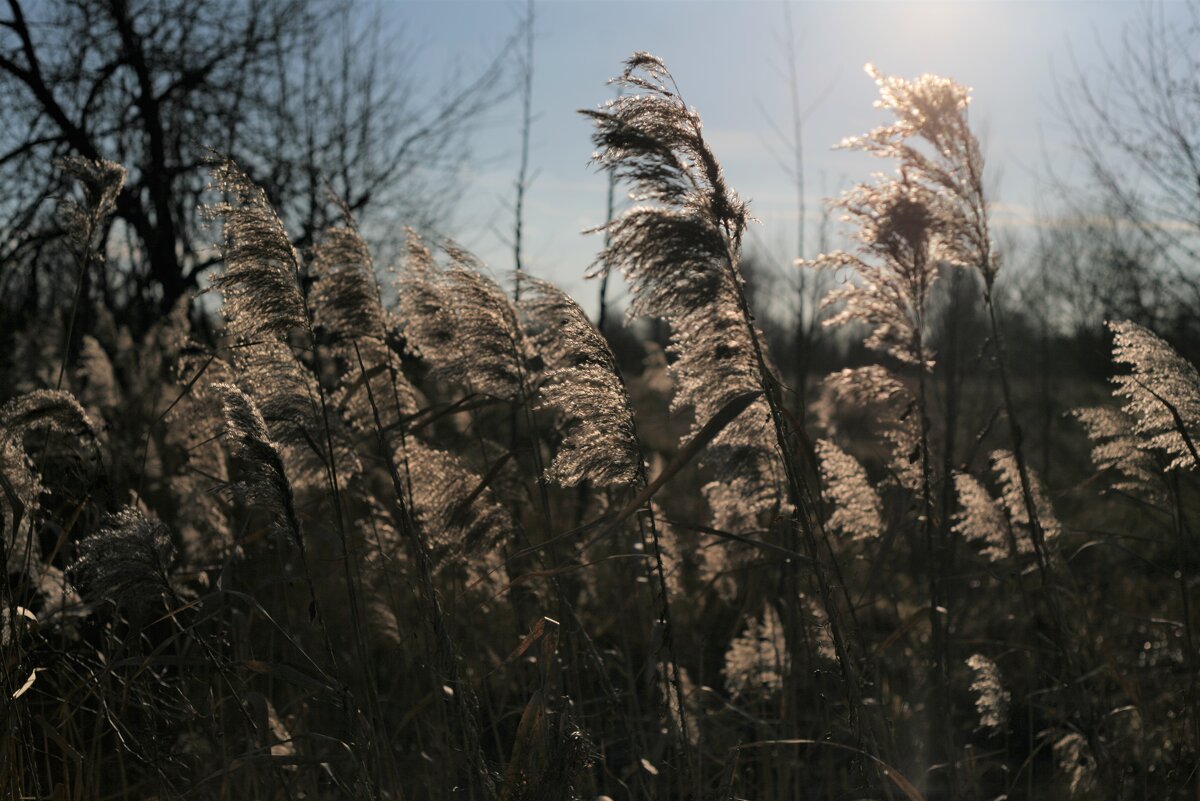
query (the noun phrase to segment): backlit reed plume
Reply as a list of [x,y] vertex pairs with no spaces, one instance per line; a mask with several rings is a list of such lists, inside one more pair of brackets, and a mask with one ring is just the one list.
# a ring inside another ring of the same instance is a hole
[[736,698],[745,695],[753,695],[758,692],[774,693],[782,688],[784,678],[788,673],[788,651],[785,643],[783,626],[778,614],[771,604],[764,605],[761,617],[750,617],[742,634],[732,640],[725,654],[725,663],[722,671],[728,691]]
[[1123,410],[1133,421],[1132,432],[1142,438],[1144,447],[1163,451],[1169,459],[1168,469],[1183,468],[1196,469],[1198,459],[1196,444],[1200,426],[1200,374],[1194,366],[1154,333],[1130,321],[1108,324],[1114,335],[1113,362],[1130,368],[1130,372],[1114,378],[1114,395],[1123,402]]
[[414,509],[432,549],[440,555],[451,553],[475,554],[482,550],[491,550],[497,543],[511,537],[515,525],[508,511],[495,499],[491,489],[481,483],[482,479],[455,455],[426,446],[414,440],[409,445],[407,454],[411,478]]
[[75,397],[69,392],[58,390],[38,390],[15,397],[0,408],[0,437],[20,437],[35,429],[45,429],[58,433],[73,435],[94,439],[97,434],[96,426]]
[[387,336],[400,326],[392,313],[384,307],[370,250],[347,211],[344,225],[328,229],[313,250],[312,271],[316,278],[313,294],[315,321],[335,342],[333,349],[345,366],[347,373],[333,397],[333,404],[347,423],[360,432],[371,432],[378,425],[393,448],[402,442],[402,427],[406,418],[416,412],[419,406],[417,392],[400,370],[400,356],[388,345]]
[[829,440],[817,440],[816,447],[826,494],[832,509],[828,521],[829,527],[846,535],[853,540],[864,540],[879,538],[884,530],[881,499],[859,461]]
[[879,435],[889,446],[888,467],[898,483],[912,492],[919,492],[921,485],[921,473],[918,459],[921,437],[915,398],[909,389],[888,369],[878,364],[855,368],[848,368],[829,375],[824,379],[824,387],[838,400],[873,414]]
[[[984,298],[1013,451],[1013,491],[1005,493],[1010,515],[1014,514],[1013,504],[1019,502],[1025,509],[1020,515],[1029,527],[1040,570],[1045,578],[1050,569],[1041,551],[1043,539],[1058,530],[1056,521],[1040,521],[1042,505],[1035,496],[1036,488],[1020,444],[1023,440],[1008,373],[1003,333],[998,322],[993,290],[1001,260],[990,235],[988,205],[984,188],[984,162],[979,144],[968,123],[969,90],[949,79],[927,74],[913,81],[884,75],[868,64],[867,71],[875,79],[881,95],[875,106],[893,113],[895,120],[841,145],[897,162],[902,180],[920,185],[935,202],[938,237],[938,257],[947,263],[977,270],[984,282]],[[1053,607],[1058,603],[1052,596],[1048,601]]]
[[1097,767],[1096,760],[1092,753],[1086,737],[1078,732],[1070,732],[1057,737],[1052,746],[1053,755],[1060,773],[1064,776],[1068,784],[1071,797],[1086,797],[1086,793],[1092,789],[1096,781]]
[[279,445],[288,467],[293,485],[297,490],[320,489],[327,481],[331,459],[328,450],[332,442],[337,472],[344,477],[360,473],[361,465],[337,416],[323,416],[321,389],[313,372],[299,360],[291,347],[279,340],[269,339],[238,347],[234,352],[234,363],[239,376],[239,384],[255,402],[271,433],[271,439]]
[[[242,339],[235,357],[244,384],[258,405],[274,439],[283,447],[284,456],[294,462],[293,482],[298,490],[317,485],[322,476],[331,488],[336,527],[344,549],[348,550],[340,491],[346,477],[360,471],[358,459],[330,411],[322,378],[324,364],[305,287],[304,268],[284,226],[264,192],[230,160],[217,162],[211,171],[213,188],[226,194],[226,200],[206,208],[206,215],[223,219],[223,269],[211,284],[223,292],[230,330]],[[352,284],[360,290],[367,280],[363,263],[346,264],[348,250],[357,252],[353,258],[362,259],[365,244],[328,247],[326,269],[359,275]],[[306,334],[304,345],[311,347],[312,369],[300,363],[286,343],[289,332],[299,329]],[[369,301],[369,292],[347,290],[339,301],[335,320],[344,324],[353,315],[346,307]],[[370,309],[358,313],[370,317]],[[265,342],[255,339],[266,334]]]
[[125,609],[149,611],[173,594],[169,572],[174,555],[169,529],[164,524],[131,507],[127,507],[105,520],[100,530],[80,540],[76,545],[78,556],[69,569],[73,582],[82,587],[88,596],[113,603]]
[[1115,479],[1112,483],[1113,489],[1149,498],[1158,497],[1161,489],[1161,468],[1142,437],[1135,433],[1136,419],[1121,409],[1110,407],[1089,407],[1075,410],[1073,414],[1083,426],[1091,443],[1091,458],[1094,466],[1099,470],[1112,471]]
[[545,365],[540,392],[543,405],[557,410],[564,420],[565,436],[547,472],[548,477],[564,486],[575,486],[586,480],[600,487],[631,485],[642,475],[642,460],[629,397],[609,345],[576,302],[550,282],[526,278],[521,305],[536,329],[533,341]]
[[830,623],[826,612],[818,599],[803,595],[802,599],[805,603],[807,613],[808,635],[817,657],[831,664],[835,664],[837,660],[837,653],[830,629]]
[[376,425],[381,426],[386,441],[393,450],[402,446],[405,422],[422,407],[422,396],[400,370],[400,358],[382,338],[372,337],[358,340],[350,347],[342,347],[339,352],[349,371],[332,398],[332,403],[351,430],[363,434],[374,432]]
[[69,197],[59,203],[58,210],[64,228],[82,254],[89,259],[102,258],[97,237],[103,220],[114,211],[127,176],[126,170],[119,164],[102,159],[95,160],[73,155],[59,159],[56,164],[65,175],[75,180],[83,191],[83,201],[79,202]]
[[282,337],[295,328],[308,328],[310,323],[301,289],[301,262],[284,226],[262,188],[257,185],[230,160],[218,162],[211,170],[213,188],[228,198],[205,208],[206,216],[223,220],[223,270],[212,279],[212,286],[223,293],[224,311],[233,332],[249,339],[264,333]]
[[902,173],[900,178],[872,184],[861,184],[844,194],[837,203],[846,213],[845,219],[854,224],[853,236],[858,243],[855,252],[839,251],[819,256],[813,264],[820,269],[852,268],[859,279],[827,294],[822,306],[842,308],[823,322],[830,327],[862,322],[871,329],[865,344],[902,362],[932,369],[932,354],[925,345],[928,301],[944,255],[943,241],[952,235],[940,197],[933,191]]
[[970,688],[975,695],[975,704],[979,717],[981,727],[994,730],[1001,730],[1007,724],[1010,694],[1004,687],[999,669],[995,662],[980,654],[975,654],[966,659],[966,665],[974,672]]
[[240,476],[232,486],[249,506],[262,510],[271,516],[277,529],[283,532],[302,548],[302,538],[300,524],[296,514],[293,492],[279,447],[272,439],[266,423],[254,402],[237,387],[231,384],[218,383],[212,386],[221,401],[226,422],[226,439],[232,454],[240,463]]
[[921,186],[933,202],[930,207],[935,213],[939,257],[952,264],[975,267],[982,274],[989,290],[1000,266],[988,230],[988,211],[983,186],[984,163],[978,141],[968,125],[970,90],[948,78],[927,74],[913,80],[884,75],[871,64],[865,69],[878,85],[880,96],[874,106],[894,114],[894,122],[874,128],[865,135],[844,140],[839,147],[864,151],[876,157],[896,161],[903,181]]
[[[1008,522],[1002,507],[979,481],[969,474],[956,472],[954,476],[954,483],[959,503],[959,510],[955,513],[953,530],[966,540],[975,543],[983,556],[993,563],[1011,556],[1010,538]],[[1018,539],[1018,549],[1022,541]]]
[[[992,465],[1001,485],[1001,501],[1005,507],[1013,524],[1027,529],[1030,525],[1028,507],[1024,498],[1017,460],[1012,451],[998,450],[991,454]],[[1044,537],[1048,540],[1060,534],[1062,529],[1046,491],[1036,472],[1031,468],[1027,468],[1030,490],[1037,519]],[[1024,553],[1033,550],[1033,544],[1018,536],[1019,553]]]
[[77,373],[80,385],[80,401],[98,412],[113,412],[121,403],[122,399],[113,364],[104,348],[94,336],[86,335],[82,338]]
[[72,394],[58,390],[37,390],[13,398],[0,408],[0,527],[0,543],[3,559],[12,574],[27,573],[35,579],[45,567],[36,533],[38,508],[43,494],[54,493],[57,483],[66,477],[58,471],[40,475],[47,452],[47,433],[63,436],[68,447],[83,445],[92,460],[100,457],[97,427]]
[[525,377],[527,369],[528,347],[515,309],[504,290],[481,272],[482,267],[472,255],[454,245],[446,245],[445,249],[451,261],[450,266],[443,268],[415,234],[410,233],[405,264],[399,280],[400,310],[406,337],[432,366],[439,377],[469,386],[472,391],[507,399],[523,397],[526,392]]
[[336,340],[381,337],[384,331],[384,312],[375,275],[374,263],[368,246],[348,217],[345,225],[327,229],[313,249],[310,270],[316,278],[311,300],[316,325],[327,330]]
[[[626,61],[624,72],[612,82],[630,91],[597,110],[582,111],[594,122],[595,163],[629,185],[632,197],[640,203],[604,227],[608,240],[591,274],[619,267],[631,287],[630,315],[662,318],[670,324],[675,388],[672,410],[693,409],[696,430],[738,395],[764,389],[766,359],[751,327],[737,266],[742,238],[748,219],[746,206],[726,184],[720,165],[702,136],[699,115],[685,104],[664,62],[647,53],[636,53]],[[723,480],[705,488],[718,528],[753,529],[757,514],[779,506],[781,475],[767,403],[760,398],[712,441],[705,459]]]
[[25,562],[24,553],[25,544],[29,539],[26,534],[43,488],[39,477],[32,462],[17,438],[0,434],[0,477],[4,482],[0,490],[0,544],[4,546],[10,572],[19,572]]

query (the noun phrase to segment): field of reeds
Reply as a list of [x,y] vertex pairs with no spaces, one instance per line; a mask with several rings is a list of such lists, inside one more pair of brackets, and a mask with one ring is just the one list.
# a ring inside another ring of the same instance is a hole
[[[842,144],[878,158],[880,172],[833,202],[848,224],[849,247],[794,267],[837,277],[823,301],[823,325],[860,341],[853,365],[797,376],[789,344],[763,332],[740,264],[748,215],[676,81],[657,57],[636,53],[617,79],[624,93],[591,113],[596,161],[637,203],[594,233],[600,252],[591,272],[628,283],[631,319],[659,320],[666,352],[625,329],[618,349],[566,293],[530,274],[496,276],[461,246],[410,235],[401,265],[377,265],[351,214],[299,250],[266,194],[231,160],[213,157],[209,207],[224,255],[210,286],[135,337],[78,291],[66,314],[20,332],[0,374],[0,516],[3,549],[0,797],[16,799],[470,799],[474,801],[597,799],[1165,799],[1199,794],[1200,709],[1194,620],[1200,373],[1163,340],[1134,322],[1111,322],[1112,384],[1077,382],[1055,399],[1074,410],[1054,428],[1055,482],[1048,481],[1028,354],[1011,351],[1005,262],[990,229],[980,146],[968,123],[968,91],[945,78],[878,75],[880,127]],[[59,165],[78,185],[60,209],[80,284],[105,254],[99,241],[126,175],[121,165],[72,157]]]

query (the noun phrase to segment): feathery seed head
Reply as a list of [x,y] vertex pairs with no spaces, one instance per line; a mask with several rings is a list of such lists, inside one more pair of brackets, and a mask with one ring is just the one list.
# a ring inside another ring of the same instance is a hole
[[1160,480],[1162,472],[1143,438],[1136,433],[1137,420],[1121,409],[1110,407],[1091,407],[1073,410],[1073,414],[1084,427],[1091,443],[1091,459],[1097,470],[1113,470],[1119,478],[1112,484],[1115,489],[1153,499],[1160,494]]
[[823,384],[833,395],[855,407],[876,410],[882,437],[891,447],[889,466],[902,487],[917,493],[921,488],[921,476],[918,457],[921,438],[919,419],[915,410],[916,400],[907,387],[886,368],[879,365],[871,365],[858,368],[848,368],[827,376]]
[[71,393],[60,390],[37,390],[15,397],[0,408],[0,431],[12,436],[22,436],[34,429],[46,428],[57,433],[72,434],[94,439],[97,434],[97,428],[78,401]]
[[245,337],[253,337],[264,333],[282,337],[294,328],[307,328],[309,323],[300,286],[301,262],[284,226],[263,190],[230,160],[216,162],[211,171],[212,189],[226,195],[228,199],[204,208],[206,216],[223,220],[223,271],[212,279],[212,286],[223,293],[225,306],[225,315],[236,333]]
[[954,125],[965,114],[970,101],[970,88],[962,86],[950,79],[930,74],[923,75],[912,81],[900,77],[883,75],[873,64],[866,64],[865,70],[875,81],[880,91],[880,98],[874,103],[875,107],[893,112],[898,121],[887,129],[890,137],[901,140],[916,136],[924,138],[935,144],[956,132]]
[[974,654],[965,661],[974,673],[970,688],[976,695],[975,705],[980,717],[980,727],[998,730],[1003,728],[1007,722],[1010,694],[1003,686],[1001,674],[996,663],[981,654]]
[[902,181],[920,185],[931,199],[931,222],[938,235],[936,258],[952,264],[977,268],[990,288],[999,268],[999,259],[990,237],[983,186],[984,164],[978,141],[970,129],[967,118],[970,90],[949,79],[926,74],[912,81],[882,74],[869,64],[867,70],[879,86],[880,98],[874,105],[895,115],[895,122],[874,129],[865,135],[844,140],[839,147],[864,151],[877,157],[898,160]]
[[40,478],[31,461],[18,439],[0,434],[0,474],[7,483],[0,492],[0,539],[3,543],[9,560],[9,572],[19,572],[24,561],[25,542],[35,539],[26,536],[26,531],[43,489]]
[[337,338],[355,339],[381,336],[384,329],[384,313],[375,276],[374,265],[367,243],[352,225],[329,228],[313,249],[311,267],[317,279],[314,287],[312,304],[316,323],[329,331]]
[[[984,486],[976,479],[968,474],[956,472],[953,477],[960,508],[955,514],[953,530],[969,541],[979,544],[983,555],[992,563],[1002,560],[1010,555],[1009,532],[1007,520],[1002,509]],[[1018,540],[1019,549],[1023,541],[1028,546],[1028,540]]]
[[217,383],[212,388],[221,401],[226,424],[226,440],[230,445],[233,456],[241,462],[243,474],[232,486],[249,505],[265,510],[272,516],[277,527],[287,533],[298,546],[302,543],[300,525],[296,515],[291,484],[286,472],[280,450],[272,439],[263,416],[252,400],[233,384]]
[[84,193],[85,207],[98,217],[108,215],[115,207],[117,198],[125,184],[127,172],[123,166],[114,162],[101,159],[95,160],[74,155],[61,158],[56,163],[60,170],[78,182]]
[[847,535],[853,540],[875,539],[881,536],[884,530],[882,502],[861,464],[830,440],[817,440],[816,449],[827,496],[833,510],[827,523],[830,527]]
[[760,690],[770,693],[779,691],[788,672],[789,658],[782,622],[773,606],[767,603],[760,618],[750,618],[743,633],[733,640],[726,652],[723,672],[727,687],[734,698]]
[[[345,381],[333,397],[333,402],[350,428],[358,432],[374,433],[378,421],[392,447],[398,447],[402,441],[407,418],[417,412],[421,404],[418,391],[400,369],[400,356],[382,339],[370,336],[342,349],[341,354],[349,366],[350,377]],[[365,371],[365,381],[360,370],[359,358]]]
[[576,486],[585,479],[601,486],[630,485],[638,479],[642,463],[630,401],[609,345],[576,302],[551,283],[535,279],[526,279],[527,294],[522,298],[522,307],[536,329],[533,341],[545,364],[541,393],[542,405],[558,410],[564,419],[566,431],[562,444],[547,472],[548,476],[564,486]]
[[174,553],[169,531],[165,525],[132,507],[127,507],[108,518],[99,531],[86,537],[77,544],[78,556],[69,569],[73,582],[83,587],[89,594],[124,608],[147,612],[173,594],[169,572]]
[[[647,204],[634,207],[602,228],[608,238],[592,276],[612,268],[620,268],[631,288],[630,315],[658,317],[670,324],[672,364],[676,392],[671,409],[692,408],[695,418],[693,434],[738,395],[759,390],[762,383],[751,332],[741,304],[741,277],[737,268],[741,241],[748,217],[745,205],[725,183],[719,163],[702,135],[699,116],[683,102],[665,65],[654,57],[639,52],[630,59],[617,83],[640,92],[615,99],[597,111],[583,111],[595,124],[596,163],[632,189],[631,195]],[[719,526],[753,527],[753,517],[778,505],[780,471],[765,400],[756,401],[712,442],[704,460],[726,483],[705,489]]]
[[525,393],[524,378],[529,347],[519,324],[517,313],[506,293],[492,280],[481,273],[482,265],[468,252],[450,243],[444,249],[453,261],[450,267],[442,269],[415,234],[410,233],[406,263],[398,284],[401,314],[404,319],[406,336],[433,366],[438,374],[466,383],[475,391],[506,399],[520,397]]
[[123,166],[110,161],[89,159],[79,156],[67,156],[56,161],[56,166],[66,175],[74,179],[83,190],[83,203],[67,198],[60,203],[59,210],[65,229],[81,250],[90,252],[96,248],[95,237],[100,224],[115,208],[117,199],[124,185],[127,174]]
[[430,544],[441,555],[475,554],[493,550],[497,544],[510,538],[515,530],[515,524],[509,512],[496,499],[490,488],[483,486],[480,478],[456,455],[429,447],[415,440],[411,440],[404,455],[407,459],[411,478],[414,510]]
[[1131,367],[1131,373],[1114,377],[1114,395],[1124,403],[1123,410],[1134,421],[1132,431],[1142,438],[1144,448],[1162,450],[1169,459],[1168,469],[1182,468],[1195,469],[1197,465],[1196,451],[1200,425],[1200,374],[1195,367],[1160,338],[1147,329],[1130,321],[1107,324],[1114,335],[1113,362]]
[[819,269],[853,268],[860,280],[829,293],[822,301],[823,308],[843,304],[840,310],[823,322],[830,327],[859,322],[872,327],[866,346],[891,355],[906,364],[917,364],[928,370],[933,368],[932,355],[924,343],[927,304],[941,264],[942,244],[948,229],[940,198],[926,187],[905,177],[875,185],[860,185],[845,194],[839,204],[848,211],[847,218],[858,225],[854,236],[861,242],[856,253],[838,252],[822,255],[815,264]]
[[[1028,508],[1025,502],[1017,460],[1012,452],[1005,450],[996,450],[991,455],[993,469],[1000,481],[1002,489],[1001,500],[1013,524],[1027,528],[1031,525]],[[1026,467],[1035,512],[1046,541],[1062,533],[1062,528],[1056,516],[1048,495],[1033,467]],[[1028,533],[1023,532],[1017,537],[1019,554],[1032,553],[1034,548]]]
[[1097,765],[1086,738],[1078,732],[1068,732],[1053,742],[1052,750],[1060,772],[1065,776],[1068,782],[1071,796],[1076,797],[1090,790],[1095,784]]
[[[241,382],[261,413],[288,466],[292,485],[297,491],[327,487],[328,467],[333,463],[341,476],[352,476],[361,472],[361,465],[339,417],[323,415],[320,390],[316,377],[307,365],[301,362],[292,348],[281,340],[269,339],[236,348],[234,355]],[[334,454],[327,453],[326,423]]]

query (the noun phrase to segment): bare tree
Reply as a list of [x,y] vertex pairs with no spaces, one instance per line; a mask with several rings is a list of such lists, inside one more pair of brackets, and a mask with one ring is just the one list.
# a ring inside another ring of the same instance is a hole
[[[796,244],[792,258],[800,262],[810,257],[805,241],[808,228],[804,147],[804,125],[808,118],[834,87],[831,83],[814,99],[803,105],[799,64],[798,38],[792,16],[791,4],[783,3],[784,27],[778,39],[786,62],[777,71],[787,87],[789,124],[785,129],[765,108],[760,107],[783,153],[778,153],[772,143],[767,143],[781,170],[792,181],[796,200]],[[794,329],[789,347],[792,357],[792,410],[798,419],[803,419],[807,398],[807,382],[813,353],[819,346],[822,333],[820,325],[820,300],[826,289],[825,274],[792,267],[786,271],[793,285],[791,292],[794,299]],[[823,212],[821,233],[823,238],[827,215]]]
[[69,154],[113,160],[129,167],[129,181],[119,197],[107,246],[110,256],[91,289],[130,322],[143,326],[194,287],[216,258],[196,208],[205,189],[209,148],[233,157],[266,189],[306,244],[327,221],[331,189],[341,204],[360,215],[385,206],[416,215],[407,221],[424,225],[449,197],[453,170],[464,159],[466,124],[498,96],[501,54],[471,77],[451,76],[443,87],[419,84],[412,63],[392,60],[389,54],[416,51],[381,44],[378,20],[354,3],[337,0],[174,0],[53,0],[37,4],[7,0],[7,15],[0,11],[0,179],[8,189],[0,205],[0,289],[13,310],[45,307],[56,278],[52,253],[58,233],[49,201],[62,190],[54,159]]
[[530,140],[532,129],[532,97],[534,70],[534,41],[535,7],[534,0],[528,0],[522,22],[522,44],[519,67],[520,79],[520,94],[522,110],[520,138],[520,160],[515,185],[513,247],[515,276],[514,281],[514,300],[519,301],[521,292],[521,277],[524,269],[523,254],[524,216],[526,194],[534,177],[530,172],[529,158]]
[[[1188,320],[1173,321],[1200,333],[1200,274],[1194,269],[1200,255],[1200,5],[1193,0],[1185,4],[1148,4],[1142,17],[1126,30],[1121,51],[1108,54],[1106,69],[1094,74],[1081,74],[1062,93],[1060,103],[1092,178],[1095,192],[1082,194],[1072,187],[1063,193],[1070,206],[1073,226],[1085,230],[1089,238],[1102,240],[1108,257],[1106,274],[1123,293],[1136,284],[1138,294],[1153,285],[1156,297],[1137,297],[1139,303],[1191,310]],[[1119,316],[1136,316],[1145,309],[1112,310]]]

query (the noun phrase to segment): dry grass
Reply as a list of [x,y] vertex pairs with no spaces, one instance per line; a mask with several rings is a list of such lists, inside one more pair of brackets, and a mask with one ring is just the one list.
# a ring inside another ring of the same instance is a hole
[[[1098,472],[1074,485],[1047,483],[1031,463],[1024,376],[1013,371],[995,298],[1003,273],[989,230],[981,154],[967,121],[968,92],[944,78],[877,78],[890,123],[848,142],[901,169],[844,196],[855,248],[821,256],[816,265],[851,277],[829,296],[827,323],[862,337],[871,361],[820,381],[803,426],[748,300],[740,264],[746,212],[662,61],[635,53],[619,78],[627,93],[592,112],[599,163],[641,203],[609,224],[601,264],[629,280],[634,313],[666,321],[668,357],[631,374],[577,304],[552,285],[524,275],[518,303],[461,247],[411,240],[391,308],[367,246],[349,218],[300,253],[264,193],[230,162],[214,164],[214,217],[223,224],[224,265],[213,283],[225,303],[215,321],[184,305],[136,338],[98,311],[88,332],[74,330],[82,296],[59,325],[24,332],[0,416],[0,523],[3,527],[3,734],[0,738],[0,793],[6,798],[520,799],[1165,798],[1194,786],[1200,727],[1192,614],[1196,549],[1192,539],[1200,400],[1195,368],[1148,330],[1116,325],[1117,398],[1080,413]],[[97,265],[98,241],[123,174],[116,165],[69,162],[83,192],[65,210],[81,273]]]

